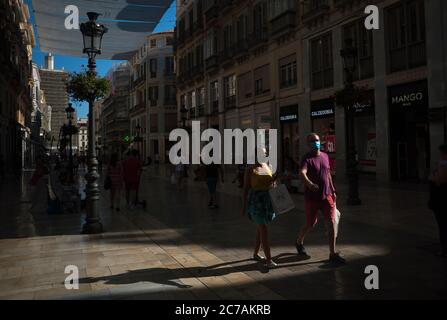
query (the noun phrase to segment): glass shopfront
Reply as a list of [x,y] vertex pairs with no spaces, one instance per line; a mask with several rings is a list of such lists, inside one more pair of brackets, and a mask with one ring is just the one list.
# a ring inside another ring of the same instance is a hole
[[281,138],[282,148],[281,160],[282,166],[284,172],[298,172],[300,161],[299,138],[298,113],[298,105],[291,105],[293,106],[282,107],[280,110]]
[[429,107],[427,81],[425,80],[406,84],[394,86],[388,88],[388,100],[390,119],[390,134],[391,172],[393,180],[426,180],[429,174],[430,158],[430,143],[428,113],[428,105]]
[[333,99],[326,99],[322,100],[314,101],[311,104],[312,131],[316,133],[320,136],[321,142],[321,150],[327,153],[329,156],[332,173],[335,174],[336,145],[335,126],[335,103]]
[[355,137],[355,144],[358,157],[358,171],[363,172],[376,173],[376,160],[377,156],[376,145],[376,136],[375,113],[375,106],[374,91],[372,90],[367,92],[365,100],[354,103],[355,117],[354,121]]

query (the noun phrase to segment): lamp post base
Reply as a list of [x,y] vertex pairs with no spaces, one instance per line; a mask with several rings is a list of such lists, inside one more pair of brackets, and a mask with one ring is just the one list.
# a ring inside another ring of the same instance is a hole
[[95,222],[89,223],[87,222],[83,225],[82,234],[98,234],[103,232],[103,227],[101,223],[99,222]]

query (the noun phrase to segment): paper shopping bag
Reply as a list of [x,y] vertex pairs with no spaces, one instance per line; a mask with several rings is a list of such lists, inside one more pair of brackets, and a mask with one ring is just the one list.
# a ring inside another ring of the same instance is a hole
[[295,208],[295,204],[290,195],[285,185],[281,184],[271,189],[270,188],[269,193],[274,211],[278,215],[286,213],[294,209]]
[[341,215],[341,213],[337,208],[336,206],[335,211],[336,209],[335,214],[334,225],[335,233],[335,237],[339,236],[338,235],[339,226]]

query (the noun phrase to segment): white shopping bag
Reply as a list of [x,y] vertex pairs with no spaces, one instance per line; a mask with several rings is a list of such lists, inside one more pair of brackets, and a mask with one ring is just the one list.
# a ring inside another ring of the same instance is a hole
[[335,211],[335,217],[334,221],[335,237],[337,237],[338,236],[339,224],[341,216],[341,213],[337,208],[336,206]]
[[271,189],[270,188],[269,193],[275,213],[278,215],[286,213],[294,209],[295,208],[295,204],[292,199],[285,185],[281,184]]

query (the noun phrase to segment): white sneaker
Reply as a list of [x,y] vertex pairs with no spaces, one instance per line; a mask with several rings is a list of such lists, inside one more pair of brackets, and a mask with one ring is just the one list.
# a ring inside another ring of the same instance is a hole
[[272,260],[271,261],[266,263],[265,266],[270,269],[278,267],[278,264],[276,263]]

